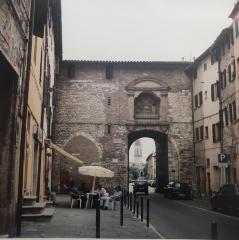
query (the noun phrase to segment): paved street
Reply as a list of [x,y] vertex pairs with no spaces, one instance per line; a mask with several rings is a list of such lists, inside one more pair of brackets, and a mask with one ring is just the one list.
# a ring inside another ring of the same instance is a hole
[[[70,209],[69,196],[65,195],[57,195],[57,205],[55,213],[53,217],[47,221],[32,221],[30,222],[26,221],[22,223],[22,231],[21,238],[26,238],[95,238],[95,218],[96,213],[95,209],[82,209],[76,208]],[[124,210],[124,225],[120,227],[120,213],[119,209],[114,211],[110,210],[105,211],[101,211],[101,238],[113,238],[148,239],[155,239],[160,237],[155,231],[150,228],[145,227],[147,226],[138,219],[127,209]]]
[[210,223],[215,220],[218,224],[218,231],[219,239],[224,240],[239,240],[239,218],[234,217],[222,214],[223,213],[215,212],[210,210],[210,205],[206,202],[195,200],[177,200],[165,199],[161,194],[153,193],[151,188],[151,193],[149,194],[150,204],[150,222],[161,235],[165,238],[176,239],[180,238],[187,239],[206,239],[210,238]]

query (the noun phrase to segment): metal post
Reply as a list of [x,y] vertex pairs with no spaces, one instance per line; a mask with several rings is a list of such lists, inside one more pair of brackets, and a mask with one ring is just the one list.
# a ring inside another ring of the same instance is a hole
[[127,207],[129,210],[129,192],[127,192]]
[[149,199],[147,199],[147,227],[149,227]]
[[121,197],[120,206],[120,225],[123,226],[123,196]]
[[139,216],[139,202],[137,198],[136,204],[137,202],[136,213],[137,219]]
[[143,197],[141,197],[141,221],[143,221]]
[[130,211],[132,211],[132,192],[130,192]]
[[217,223],[213,221],[212,223],[211,221],[211,239],[216,240],[218,239],[217,227]]
[[96,207],[96,238],[100,238],[100,200],[97,200]]
[[133,212],[135,215],[136,205],[136,194],[134,194],[133,197]]

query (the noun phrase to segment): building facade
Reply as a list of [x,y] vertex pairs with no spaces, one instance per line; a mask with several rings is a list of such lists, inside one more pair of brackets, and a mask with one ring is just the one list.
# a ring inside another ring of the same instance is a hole
[[[192,146],[192,122],[191,99],[191,83],[184,71],[189,64],[185,62],[101,62],[63,61],[61,74],[57,80],[56,90],[57,94],[55,140],[58,145],[74,155],[78,156],[86,164],[97,163],[114,171],[115,175],[112,180],[99,179],[108,189],[120,184],[125,187],[128,185],[128,152],[132,143],[142,137],[148,137],[154,139],[156,143],[157,173],[157,178],[162,185],[167,184],[172,168],[177,170],[177,177],[192,184],[193,155]],[[54,166],[53,183],[54,189],[60,191],[63,185],[68,183],[70,175],[75,179],[76,184],[80,184],[80,181],[89,181],[78,174],[78,164],[57,156],[54,160]]]
[[46,184],[46,179],[51,178],[51,150],[46,148],[44,142],[45,138],[52,138],[52,134],[53,112],[54,113],[52,91],[54,86],[57,62],[61,57],[61,5],[60,1],[54,0],[24,0],[20,1],[1,1],[0,6],[0,18],[1,22],[0,29],[0,89],[1,93],[0,132],[1,139],[0,156],[0,188],[1,192],[0,201],[0,235],[13,236],[20,234],[22,205],[25,194],[35,196],[37,201],[42,201],[45,194]]
[[24,88],[26,73],[29,32],[31,0],[13,1],[2,0],[0,4],[0,80],[0,138],[0,216],[0,235],[7,234],[5,235],[14,236],[16,231],[16,207],[18,198],[19,157],[22,120],[22,99],[24,92]]
[[[147,172],[147,178],[151,180],[155,180],[156,178],[156,155],[155,153],[151,153],[147,158],[146,160]],[[170,182],[170,179],[169,180]]]

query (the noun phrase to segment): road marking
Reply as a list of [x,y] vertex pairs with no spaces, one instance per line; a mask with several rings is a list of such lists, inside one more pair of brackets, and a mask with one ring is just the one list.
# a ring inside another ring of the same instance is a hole
[[231,216],[221,213],[210,210],[204,208],[198,207],[191,205],[190,205],[177,201],[177,203],[182,205],[186,206],[200,210],[210,213],[216,214],[217,215],[226,217],[230,219],[232,219],[238,221],[239,221],[239,218],[232,216]]

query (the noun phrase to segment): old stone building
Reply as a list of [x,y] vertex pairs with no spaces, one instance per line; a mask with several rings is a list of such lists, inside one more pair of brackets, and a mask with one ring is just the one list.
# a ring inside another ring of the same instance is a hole
[[30,5],[30,0],[14,1],[1,0],[0,3],[0,224],[0,235],[5,234],[12,236],[14,235],[16,228],[16,205],[18,194],[19,157],[20,137],[22,118],[22,108],[21,101],[23,94],[23,89],[26,70],[29,33]]
[[[193,145],[192,122],[191,89],[191,83],[184,71],[189,62],[104,62],[64,61],[61,67],[61,73],[57,81],[55,90],[57,94],[55,128],[55,142],[69,152],[83,160],[87,164],[99,164],[114,171],[115,175],[113,179],[99,179],[108,189],[119,184],[125,187],[127,183],[128,151],[132,143],[142,137],[148,137],[155,140],[156,146],[157,170],[157,180],[158,188],[167,183],[173,169],[175,178],[192,183],[193,173]],[[78,174],[78,164],[65,159],[57,155],[54,160],[53,187],[57,190],[63,190],[63,185],[69,181],[69,176],[73,177],[77,185],[81,181],[86,181],[90,184],[90,179]]]

